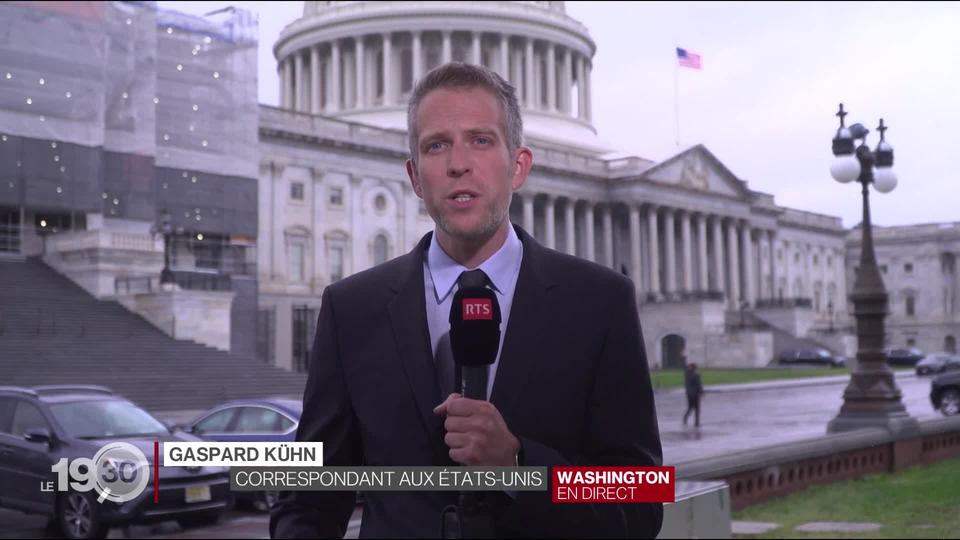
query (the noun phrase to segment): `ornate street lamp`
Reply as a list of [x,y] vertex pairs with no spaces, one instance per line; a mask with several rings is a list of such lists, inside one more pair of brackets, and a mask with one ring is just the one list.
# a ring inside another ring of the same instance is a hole
[[165,208],[161,214],[159,226],[155,226],[153,230],[155,234],[162,234],[164,239],[164,266],[160,275],[160,283],[161,289],[167,288],[171,286],[176,282],[172,271],[170,267],[170,242],[173,231],[171,220],[171,215]]
[[47,247],[47,237],[52,231],[45,219],[40,219],[39,226],[36,230],[36,234],[41,237],[42,241],[42,250],[41,257],[44,257],[46,255]]
[[878,129],[880,140],[874,152],[866,144],[867,129],[859,123],[846,128],[844,122],[845,112],[841,103],[839,110],[840,126],[833,140],[833,152],[836,158],[831,168],[831,174],[839,183],[848,183],[856,179],[862,186],[863,209],[861,259],[850,299],[853,303],[858,343],[857,364],[843,395],[844,402],[837,416],[828,423],[827,432],[831,433],[869,427],[883,427],[894,433],[918,430],[918,424],[907,412],[901,400],[901,393],[895,382],[894,375],[887,365],[884,349],[884,320],[888,312],[888,297],[876,263],[870,218],[868,186],[872,183],[883,194],[896,188],[897,180],[892,170],[893,160],[893,149],[885,140],[886,127],[881,119]]

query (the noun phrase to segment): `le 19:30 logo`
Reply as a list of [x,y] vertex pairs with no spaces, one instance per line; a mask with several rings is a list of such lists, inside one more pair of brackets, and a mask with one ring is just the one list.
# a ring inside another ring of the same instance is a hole
[[80,492],[97,491],[99,504],[107,500],[116,503],[122,503],[135,499],[145,490],[150,478],[150,466],[143,452],[133,445],[125,442],[114,442],[101,447],[93,458],[79,458],[71,461],[66,458],[61,459],[51,467],[52,472],[57,473],[56,488],[57,492],[71,490]]

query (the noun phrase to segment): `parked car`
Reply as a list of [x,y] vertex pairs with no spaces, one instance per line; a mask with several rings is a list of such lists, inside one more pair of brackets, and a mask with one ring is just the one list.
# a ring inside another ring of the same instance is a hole
[[[229,494],[229,478],[224,467],[161,467],[159,471],[159,503],[154,502],[153,491],[154,441],[195,441],[200,439],[184,433],[174,433],[143,409],[103,387],[60,385],[29,388],[8,386],[0,387],[0,491],[0,506],[48,516],[67,538],[104,538],[111,526],[171,520],[176,520],[184,527],[217,522],[226,508]],[[141,494],[132,500],[119,504],[107,499],[98,504],[98,492],[41,490],[41,485],[57,487],[58,475],[51,468],[63,459],[93,458],[104,445],[118,441],[132,444],[143,452],[151,467],[149,483]]]
[[[294,441],[302,412],[302,401],[280,398],[268,399],[252,399],[231,401],[217,406],[203,413],[187,424],[181,427],[182,430],[206,440],[217,441]],[[276,501],[278,496],[278,491],[250,492],[234,492],[237,501],[250,502],[259,510],[268,511]]]
[[948,416],[957,415],[960,411],[960,371],[952,371],[937,376],[932,380],[930,398],[933,406],[935,410],[939,410],[943,415]]
[[839,356],[835,356],[828,350],[821,348],[815,349],[806,349],[794,351],[783,351],[779,356],[779,362],[782,364],[806,364],[823,365],[833,367],[843,367],[846,363],[846,358]]
[[895,366],[914,366],[926,356],[924,352],[914,346],[907,348],[891,348],[885,350],[888,365]]
[[951,370],[960,370],[960,357],[951,354],[943,353],[936,353],[925,356],[925,358],[916,364],[916,375],[926,375],[942,373]]

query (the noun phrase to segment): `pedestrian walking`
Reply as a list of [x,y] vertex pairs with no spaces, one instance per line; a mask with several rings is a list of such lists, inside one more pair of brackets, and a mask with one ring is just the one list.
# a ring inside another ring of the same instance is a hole
[[697,363],[690,363],[686,365],[685,376],[685,384],[688,406],[683,418],[683,424],[687,425],[688,416],[693,412],[695,421],[695,426],[700,428],[700,401],[704,391],[700,375],[697,369]]

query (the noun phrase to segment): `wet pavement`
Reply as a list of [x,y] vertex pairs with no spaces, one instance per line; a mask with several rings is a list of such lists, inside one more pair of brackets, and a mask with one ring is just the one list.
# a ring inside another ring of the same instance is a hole
[[[670,465],[690,460],[805,439],[824,436],[827,424],[839,411],[848,377],[831,377],[814,380],[799,380],[737,385],[708,386],[702,401],[701,428],[694,428],[691,414],[690,426],[684,427],[681,422],[687,405],[683,389],[655,391],[655,398],[663,447],[665,464]],[[219,525],[185,530],[172,522],[150,527],[115,528],[109,538],[268,538],[268,515],[251,511],[231,511]],[[918,420],[940,417],[929,402],[930,378],[916,378],[912,373],[899,373],[897,379],[907,411]],[[46,519],[0,509],[0,538],[49,538],[49,531],[45,530]],[[346,537],[357,538],[360,517],[356,512]],[[180,416],[192,417],[193,411]]]
[[[827,423],[837,415],[843,402],[842,396],[849,377],[832,377],[816,383],[809,381],[792,381],[786,384],[766,383],[739,385],[741,389],[731,392],[728,385],[714,389],[709,386],[701,402],[701,428],[694,428],[692,413],[687,427],[682,426],[682,417],[687,407],[684,389],[656,391],[655,397],[664,455],[664,463],[669,465],[712,456],[725,455],[739,451],[823,436],[826,432]],[[902,400],[909,414],[919,420],[937,418],[941,415],[933,409],[929,399],[930,378],[901,373],[897,377],[897,384],[902,393]]]

